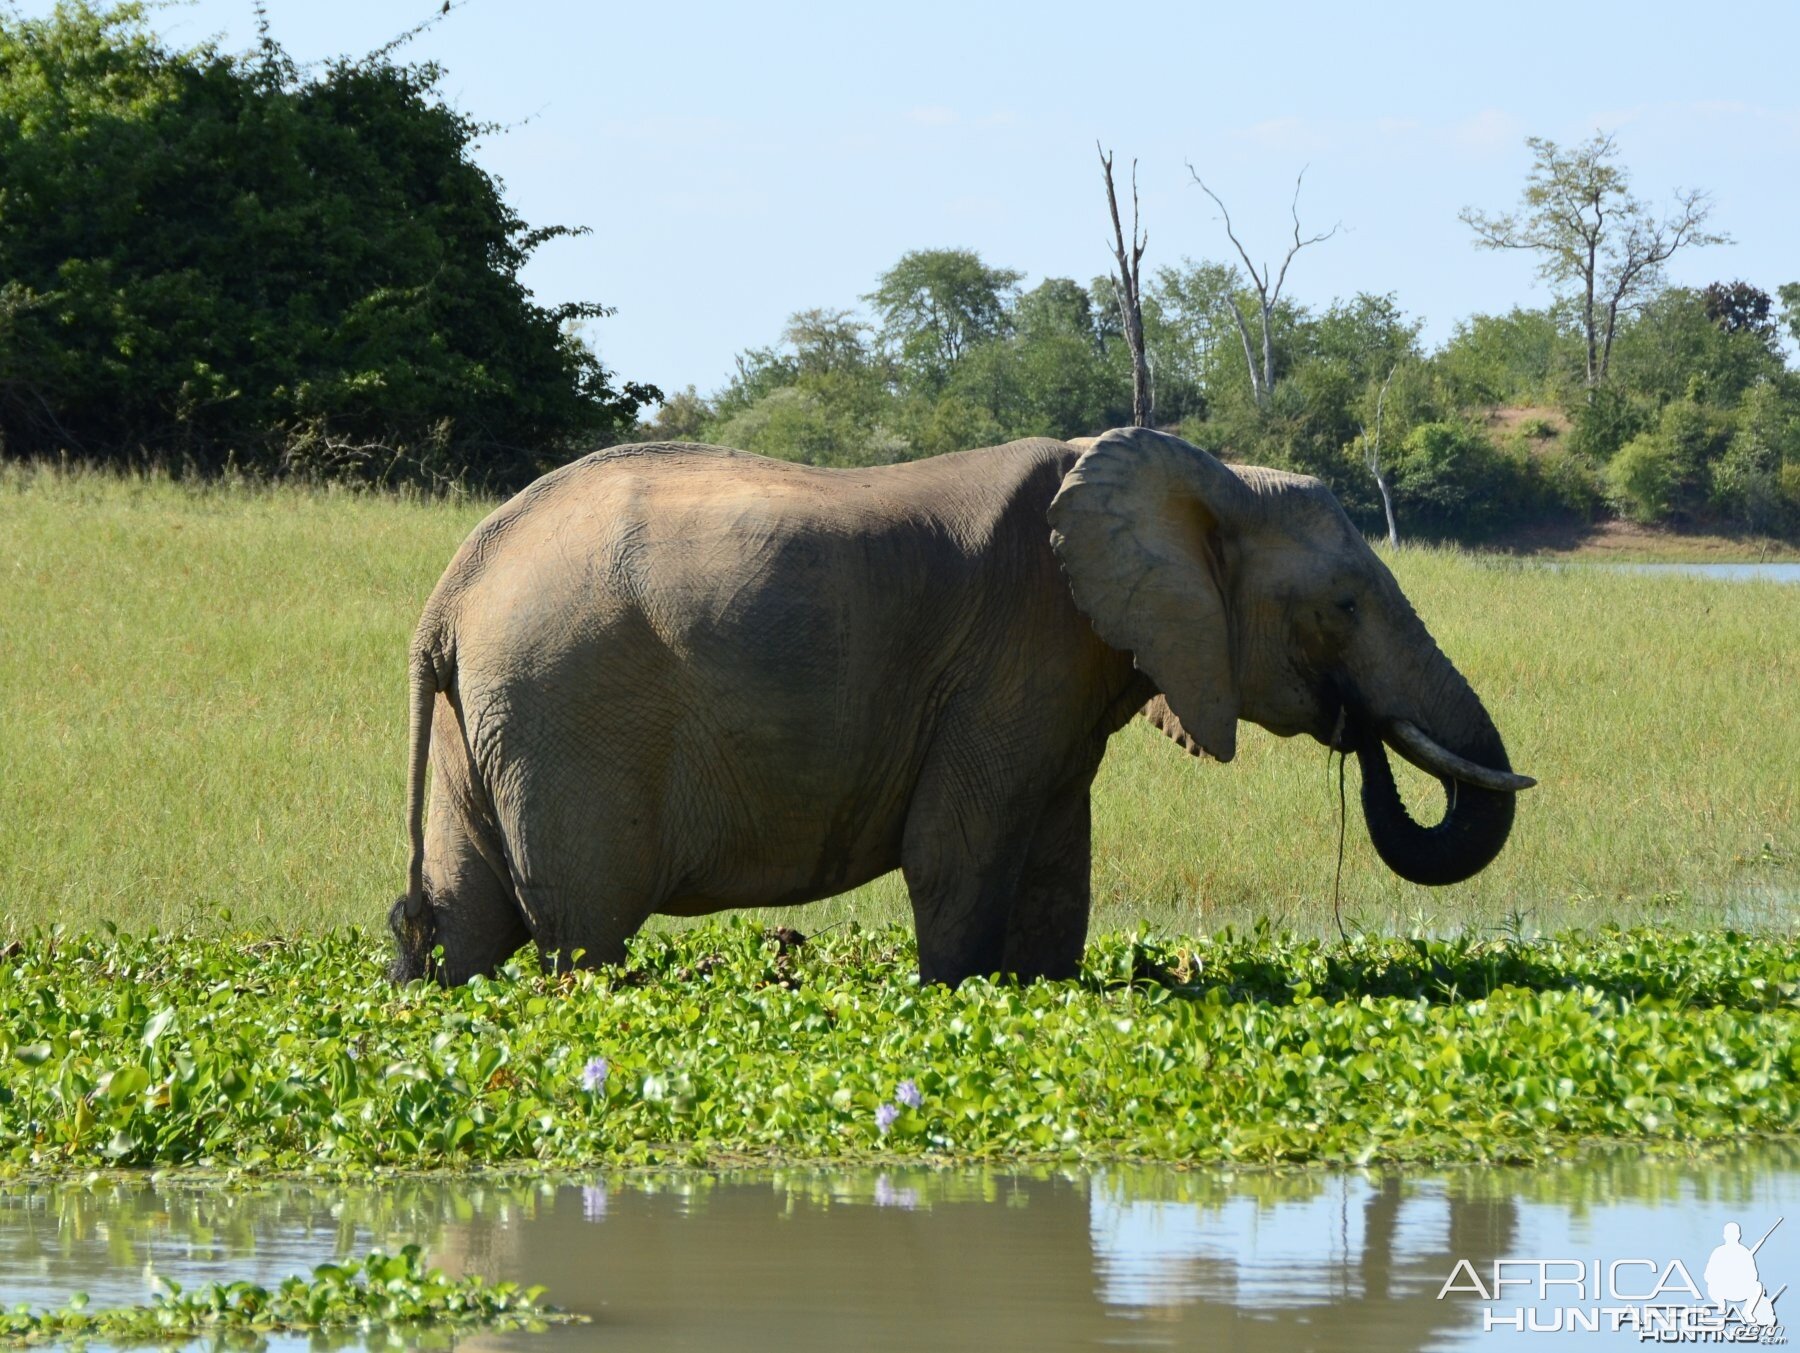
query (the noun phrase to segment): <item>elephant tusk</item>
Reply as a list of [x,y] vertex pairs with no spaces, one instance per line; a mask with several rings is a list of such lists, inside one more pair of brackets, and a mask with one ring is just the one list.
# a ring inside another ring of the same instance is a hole
[[1387,728],[1389,740],[1411,762],[1420,768],[1440,777],[1499,792],[1515,792],[1532,787],[1537,783],[1532,777],[1480,766],[1443,748],[1416,725],[1406,720],[1394,720]]

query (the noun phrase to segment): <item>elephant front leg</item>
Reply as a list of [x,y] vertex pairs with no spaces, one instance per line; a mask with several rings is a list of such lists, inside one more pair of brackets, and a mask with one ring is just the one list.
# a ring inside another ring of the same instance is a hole
[[1077,976],[1087,934],[1091,904],[1091,832],[1089,783],[1085,783],[1050,800],[1039,820],[1019,880],[1011,908],[1004,949],[1004,970],[1020,979],[1067,980]]
[[909,813],[902,846],[902,869],[911,899],[919,951],[920,977],[925,982],[955,986],[967,977],[999,974],[1005,965],[1008,918],[1029,844],[1028,815],[993,808],[985,796],[947,776],[943,781],[924,783]]

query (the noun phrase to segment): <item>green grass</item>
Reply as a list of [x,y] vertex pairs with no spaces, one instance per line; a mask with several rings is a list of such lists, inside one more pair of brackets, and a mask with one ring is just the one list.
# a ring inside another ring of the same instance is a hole
[[1733,932],[1587,931],[1527,943],[1504,938],[1301,940],[1265,932],[1184,940],[1115,936],[1094,945],[1078,982],[920,988],[907,931],[848,928],[792,948],[743,921],[640,938],[626,968],[550,978],[523,961],[459,989],[386,984],[378,946],[365,934],[254,943],[238,938],[28,938],[0,961],[0,1172],[64,1173],[108,1166],[190,1166],[262,1171],[744,1163],[753,1160],[1131,1159],[1208,1162],[1539,1159],[1597,1139],[1682,1149],[1790,1130],[1800,1116],[1800,963],[1786,941]]
[[[0,480],[0,936],[49,924],[316,934],[347,923],[376,925],[404,878],[404,652],[418,609],[456,546],[489,505],[234,484],[197,490],[156,477],[133,479],[12,467]],[[1604,920],[1791,926],[1800,892],[1800,587],[1544,570],[1446,552],[1402,550],[1391,564],[1428,624],[1489,705],[1519,766],[1543,782],[1524,797],[1513,839],[1494,865],[1468,884],[1432,891],[1399,882],[1376,861],[1358,817],[1353,766],[1342,906],[1350,921],[1384,929],[1542,928]],[[1338,799],[1323,751],[1309,741],[1282,742],[1247,726],[1232,766],[1195,763],[1139,722],[1114,739],[1096,794],[1096,931],[1139,920],[1182,934],[1265,916],[1312,933],[1330,927]],[[893,876],[843,899],[783,914],[804,931],[852,916],[876,924],[908,915]]]

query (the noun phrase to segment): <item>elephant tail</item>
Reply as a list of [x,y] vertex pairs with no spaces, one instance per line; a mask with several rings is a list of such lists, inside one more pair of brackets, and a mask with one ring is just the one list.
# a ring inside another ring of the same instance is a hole
[[423,873],[424,849],[423,818],[432,716],[439,685],[430,646],[424,643],[414,643],[410,659],[409,681],[410,699],[409,742],[410,757],[407,802],[410,856],[404,915],[410,921],[417,921],[425,905]]

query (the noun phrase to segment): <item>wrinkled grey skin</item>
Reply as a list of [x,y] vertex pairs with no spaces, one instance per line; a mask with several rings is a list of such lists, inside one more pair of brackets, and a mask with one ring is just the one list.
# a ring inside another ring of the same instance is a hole
[[[1109,737],[1140,709],[1188,750],[1231,760],[1239,718],[1358,752],[1364,771],[1364,816],[1389,867],[1425,883],[1464,879],[1493,859],[1511,828],[1514,793],[1451,783],[1453,810],[1436,828],[1414,825],[1395,794],[1382,745],[1401,719],[1496,776],[1509,769],[1502,742],[1477,697],[1436,647],[1388,572],[1317,480],[1254,469],[1229,469],[1188,443],[1146,430],[1117,430],[1082,446],[1037,439],[887,468],[827,471],[722,449],[673,444],[614,447],[550,473],[492,514],[465,542],[429,600],[413,644],[412,875],[392,914],[398,981],[428,974],[432,945],[444,946],[436,978],[453,984],[492,970],[529,938],[546,962],[612,963],[652,913],[683,915],[815,901],[900,867],[912,900],[923,979],[953,983],[975,973],[1060,978],[1076,973],[1090,910],[1089,790]],[[429,813],[421,824],[428,746],[432,779]]]

